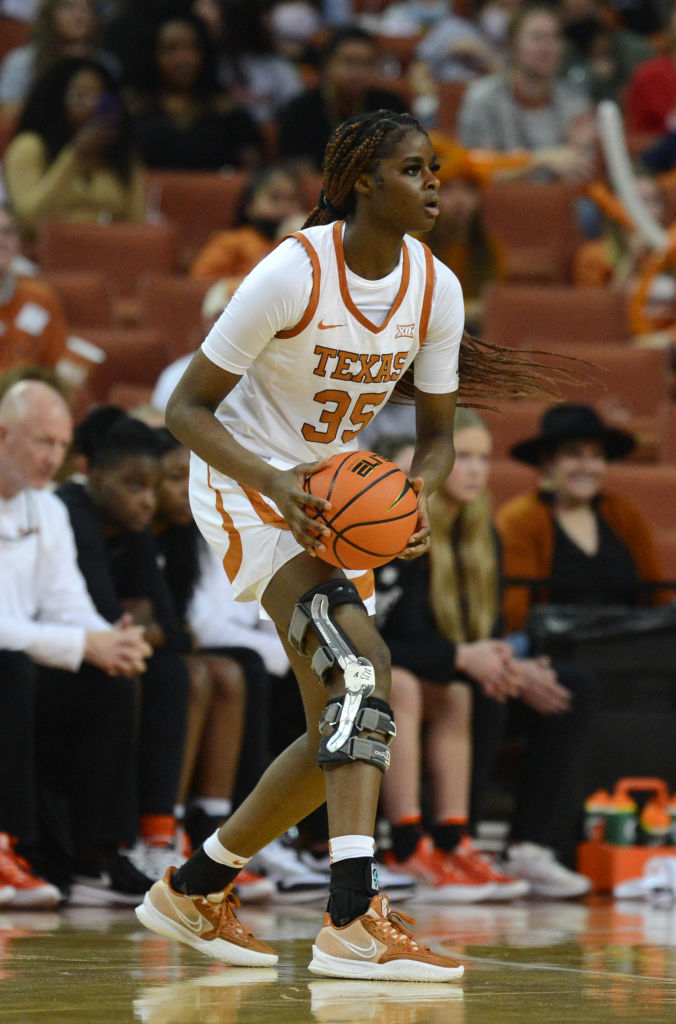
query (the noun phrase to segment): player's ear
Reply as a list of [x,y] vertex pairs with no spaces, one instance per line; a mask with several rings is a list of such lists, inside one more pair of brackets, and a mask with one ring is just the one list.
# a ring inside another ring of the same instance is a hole
[[354,186],[354,191],[360,195],[367,196],[372,195],[374,182],[371,174],[364,172],[357,177]]

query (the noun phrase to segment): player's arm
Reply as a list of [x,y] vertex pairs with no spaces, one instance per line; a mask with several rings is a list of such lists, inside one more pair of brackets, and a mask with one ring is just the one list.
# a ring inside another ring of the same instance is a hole
[[270,497],[278,507],[299,543],[309,551],[322,547],[315,520],[305,513],[305,506],[310,505],[321,509],[329,505],[322,498],[308,496],[302,489],[303,477],[310,467],[303,465],[284,472],[276,469],[238,443],[232,435],[215,416],[216,408],[238,383],[240,376],[218,366],[198,350],[169,400],[166,412],[166,424],[175,436],[209,465],[242,484]]

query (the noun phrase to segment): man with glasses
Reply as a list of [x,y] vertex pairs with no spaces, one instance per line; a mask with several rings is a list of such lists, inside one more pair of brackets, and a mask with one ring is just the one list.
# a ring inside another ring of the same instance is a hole
[[[45,489],[62,464],[71,439],[72,419],[64,398],[45,382],[26,379],[13,384],[0,398],[0,708],[0,903],[24,906],[55,905],[63,896],[57,887],[37,877],[30,863],[16,853],[16,847],[34,850],[39,842],[37,776],[46,776],[59,798],[48,806],[47,817],[67,839],[62,843],[77,860],[79,851],[88,850],[89,875],[108,888],[101,901],[124,902],[124,886],[136,887],[130,864],[120,865],[117,846],[134,835],[124,834],[133,808],[133,770],[134,676],[144,670],[144,659],[151,653],[141,629],[124,621],[112,626],[96,612],[79,569],[67,511],[61,501]],[[68,741],[67,765],[40,763],[52,733]],[[43,702],[52,708],[47,722],[41,712]],[[127,892],[127,903],[135,902],[136,894]],[[115,886],[120,869],[125,876]]]

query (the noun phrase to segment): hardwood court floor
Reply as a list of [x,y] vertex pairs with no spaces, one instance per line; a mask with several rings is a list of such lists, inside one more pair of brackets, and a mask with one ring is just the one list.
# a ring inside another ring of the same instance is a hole
[[241,910],[243,923],[278,949],[281,961],[277,969],[228,968],[144,930],[129,911],[66,907],[56,912],[0,912],[0,1024],[334,1024],[571,1024],[676,1022],[676,906],[664,908],[592,897],[585,903],[526,902],[509,906],[441,907],[407,904],[406,911],[417,915],[419,936],[458,954],[467,967],[463,984],[385,983],[320,979],[307,972],[311,944],[322,916],[320,905]]

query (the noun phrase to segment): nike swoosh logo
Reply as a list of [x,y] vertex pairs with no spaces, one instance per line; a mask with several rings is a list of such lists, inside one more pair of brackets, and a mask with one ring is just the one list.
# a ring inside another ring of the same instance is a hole
[[334,934],[334,938],[338,940],[348,951],[361,958],[366,959],[372,958],[377,952],[377,947],[375,941],[371,938],[369,945],[366,947],[359,946],[348,941]]
[[326,330],[336,328],[345,327],[347,324],[324,324],[324,322],[320,320],[318,324],[318,329],[322,330]]
[[187,927],[192,931],[199,934],[203,931],[203,919],[199,912],[195,910],[193,915],[189,916],[185,914],[174,904],[174,909],[176,913]]

